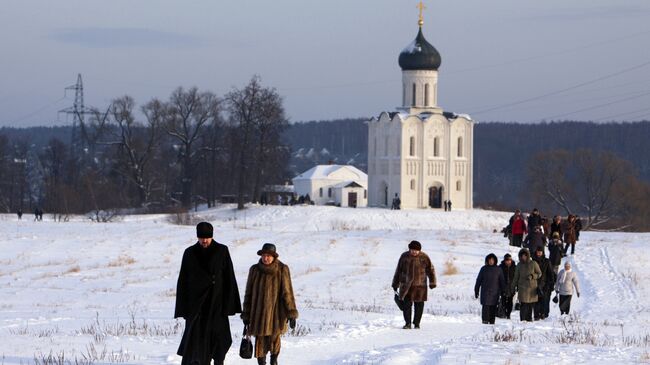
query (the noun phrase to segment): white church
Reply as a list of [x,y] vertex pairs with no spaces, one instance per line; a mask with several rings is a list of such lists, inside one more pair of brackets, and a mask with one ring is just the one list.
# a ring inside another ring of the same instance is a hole
[[400,53],[398,61],[402,71],[402,106],[393,112],[383,112],[368,122],[368,206],[390,207],[394,197],[400,197],[402,208],[442,208],[445,201],[450,201],[453,209],[473,209],[473,121],[468,115],[445,112],[438,104],[438,70],[441,64],[441,55],[423,36],[422,4],[420,7],[419,31],[415,39]]

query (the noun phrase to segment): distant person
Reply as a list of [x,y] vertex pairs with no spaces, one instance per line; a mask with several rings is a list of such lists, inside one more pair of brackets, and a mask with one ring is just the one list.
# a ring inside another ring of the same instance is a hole
[[18,220],[21,220],[22,218],[23,213],[21,209],[18,209],[17,212]]
[[482,306],[482,324],[494,324],[496,315],[498,300],[505,288],[505,282],[502,270],[497,265],[498,260],[495,254],[491,253],[485,257],[485,264],[480,270],[476,280],[474,290],[476,299],[480,297],[480,302]]
[[448,202],[446,199],[443,203],[444,207],[444,211],[447,212],[448,210]]
[[543,225],[542,224],[542,218],[538,209],[534,208],[529,216],[528,215],[527,224],[528,228],[531,229],[534,227]]
[[581,219],[579,215],[576,215],[575,227],[576,229],[576,241],[579,241],[580,237],[580,232],[581,232],[583,228],[583,224]]
[[538,299],[537,293],[538,281],[542,274],[538,265],[535,261],[531,260],[529,251],[524,248],[519,251],[519,262],[516,267],[514,277],[510,288],[512,293],[517,293],[520,304],[520,321],[533,322],[533,308]]
[[401,208],[401,201],[398,194],[396,193],[392,203],[392,209],[396,210],[400,210]]
[[552,238],[549,242],[548,246],[549,252],[549,260],[551,264],[552,269],[555,275],[557,275],[558,271],[561,261],[564,256],[564,249],[563,244],[560,238],[560,233],[556,231],[552,233]]
[[527,230],[525,222],[523,219],[519,210],[516,210],[515,213],[511,219],[511,223],[512,241],[513,246],[522,247],[523,237]]
[[506,285],[504,291],[502,298],[502,303],[504,310],[505,318],[510,319],[511,314],[513,307],[513,300],[514,294],[511,290],[511,286],[514,279],[515,270],[516,266],[513,262],[511,255],[507,253],[499,266],[502,271]]
[[448,207],[448,211],[451,211],[452,209],[452,201],[450,200],[449,199],[447,203]]
[[289,267],[280,261],[275,244],[265,243],[257,253],[260,257],[259,261],[250,268],[246,285],[243,308],[241,317],[244,323],[246,336],[255,336],[255,344],[254,355],[260,365],[266,364],[266,356],[270,351],[270,365],[277,365],[281,346],[281,336],[287,332],[288,327],[295,329],[298,316]]
[[559,293],[559,306],[561,315],[569,314],[572,296],[575,288],[576,295],[580,298],[580,289],[577,274],[572,270],[570,261],[565,261],[564,269],[559,272],[555,286],[555,290]]
[[565,256],[567,253],[570,246],[571,248],[571,255],[575,254],[575,247],[577,239],[576,220],[574,215],[570,214],[567,219],[566,223],[564,227],[564,238],[565,246],[564,250]]
[[524,241],[524,247],[528,249],[531,252],[535,252],[540,246],[543,251],[547,243],[546,238],[542,231],[541,226],[535,226],[530,233],[529,233]]
[[[416,241],[411,241],[408,246],[409,250],[405,252],[400,256],[391,285],[393,289],[404,302],[403,314],[405,322],[403,329],[411,329],[413,324],[415,329],[419,329],[424,307],[424,302],[427,301],[427,278],[428,280],[428,286],[431,290],[436,287],[436,279],[435,270],[428,255],[421,251],[422,247],[420,242]],[[412,306],[415,310],[413,319],[411,318],[412,312]]]
[[560,239],[561,239],[563,234],[561,218],[559,215],[557,215],[553,217],[553,221],[550,226],[550,232],[548,233],[548,237],[551,238],[556,231],[559,235]]
[[232,340],[228,316],[234,315],[241,312],[241,306],[238,288],[230,255],[227,247],[213,240],[213,226],[206,222],[200,222],[196,228],[198,242],[187,248],[184,252],[177,284],[176,301],[174,318],[185,318],[185,328],[177,354],[182,356],[182,365],[209,365],[212,359],[215,365],[223,365],[226,354],[231,346]]
[[538,265],[542,274],[538,280],[538,300],[534,309],[534,320],[542,320],[548,318],[550,310],[550,300],[555,284],[555,273],[554,273],[549,259],[545,257],[543,247],[538,247],[532,258]]

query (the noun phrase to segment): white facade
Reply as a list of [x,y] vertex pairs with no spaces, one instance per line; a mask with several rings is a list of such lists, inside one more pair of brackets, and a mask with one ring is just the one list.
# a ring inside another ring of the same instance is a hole
[[310,198],[315,204],[320,205],[330,204],[345,207],[353,205],[355,198],[357,207],[363,207],[367,206],[368,198],[368,176],[360,170],[352,166],[346,165],[319,165],[297,176],[292,180],[294,185],[296,194],[304,196],[309,194]]
[[451,201],[453,209],[471,209],[473,205],[473,133],[474,123],[469,116],[443,112],[437,105],[438,70],[402,70],[402,106],[392,113],[384,112],[368,122],[369,135],[368,144],[368,206],[390,207],[394,196],[399,196],[402,208],[444,208],[444,201]]

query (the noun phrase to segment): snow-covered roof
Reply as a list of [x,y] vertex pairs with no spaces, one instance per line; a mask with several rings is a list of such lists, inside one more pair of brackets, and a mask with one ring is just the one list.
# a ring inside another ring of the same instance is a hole
[[350,180],[348,180],[334,185],[333,188],[337,188],[356,187],[361,187],[366,188],[363,185],[358,183],[358,182]]
[[367,175],[362,171],[353,166],[349,165],[318,165],[293,178],[293,180],[305,180],[324,179],[328,179],[330,175],[337,171],[341,169],[347,169],[356,174],[363,180],[367,180]]

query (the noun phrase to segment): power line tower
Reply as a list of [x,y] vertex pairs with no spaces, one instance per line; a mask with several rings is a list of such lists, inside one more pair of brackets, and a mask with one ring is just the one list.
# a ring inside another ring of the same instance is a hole
[[84,102],[84,96],[82,76],[79,73],[76,84],[64,88],[66,94],[68,90],[75,90],[75,99],[72,107],[66,108],[59,111],[59,113],[64,113],[73,116],[73,123],[71,137],[71,147],[74,154],[81,153],[86,146],[83,146],[84,142],[84,138],[80,138],[79,128],[81,130],[82,134],[85,127],[84,120],[85,114],[91,113],[91,109],[85,107]]

